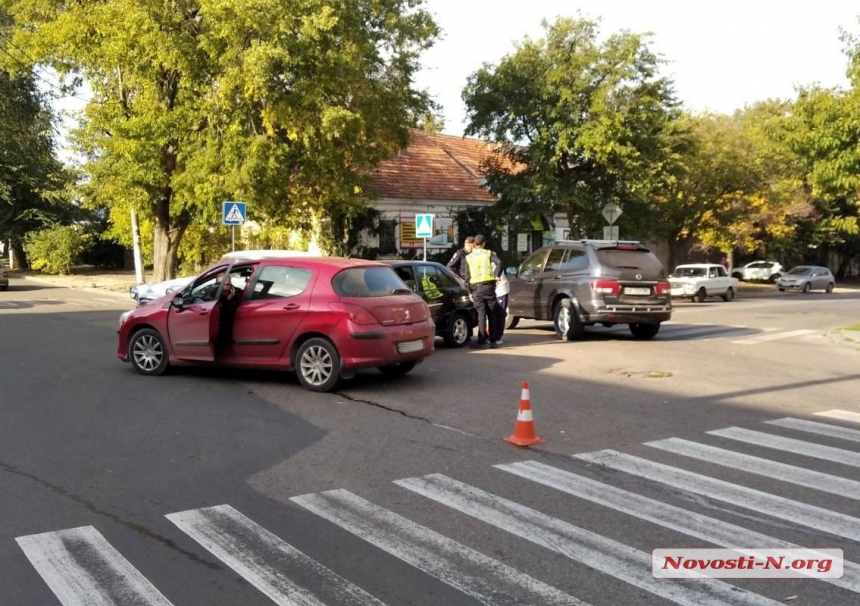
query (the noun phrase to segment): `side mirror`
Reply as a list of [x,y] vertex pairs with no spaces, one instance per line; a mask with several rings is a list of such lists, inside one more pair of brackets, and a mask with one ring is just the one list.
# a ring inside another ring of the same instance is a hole
[[509,266],[505,269],[505,273],[508,275],[515,276],[517,273],[517,267],[513,266]]
[[184,304],[184,299],[181,295],[174,297],[171,301],[171,305],[181,310],[183,308]]

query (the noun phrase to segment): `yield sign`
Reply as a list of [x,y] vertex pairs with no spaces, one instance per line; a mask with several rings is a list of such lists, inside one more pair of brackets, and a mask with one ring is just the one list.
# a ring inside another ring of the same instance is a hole
[[613,202],[609,202],[611,203],[606,204],[601,211],[601,213],[606,220],[612,226],[622,213],[620,206]]

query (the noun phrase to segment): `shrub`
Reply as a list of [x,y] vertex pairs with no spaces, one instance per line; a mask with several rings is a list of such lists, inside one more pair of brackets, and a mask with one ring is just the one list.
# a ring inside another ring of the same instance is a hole
[[70,273],[71,266],[75,263],[86,248],[86,238],[79,228],[75,226],[57,226],[31,233],[26,238],[24,246],[31,268],[57,274],[66,274]]

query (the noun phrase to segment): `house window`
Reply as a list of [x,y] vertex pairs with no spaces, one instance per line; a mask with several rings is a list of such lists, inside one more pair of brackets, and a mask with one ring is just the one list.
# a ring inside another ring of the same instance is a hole
[[395,254],[398,250],[397,241],[395,233],[395,220],[380,220],[379,223],[378,233],[379,245],[379,254]]

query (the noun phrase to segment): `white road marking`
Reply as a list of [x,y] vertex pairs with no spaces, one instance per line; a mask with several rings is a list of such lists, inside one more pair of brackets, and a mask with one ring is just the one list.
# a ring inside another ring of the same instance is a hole
[[856,412],[835,409],[833,410],[814,413],[817,416],[822,416],[824,417],[860,423],[860,413]]
[[807,329],[802,329],[793,331],[778,333],[746,339],[732,341],[732,343],[737,344],[753,345],[756,344],[773,341],[805,335],[815,332],[815,331]]
[[35,569],[64,606],[171,606],[170,602],[91,525],[61,531],[18,537],[17,542]]
[[[369,605],[383,606],[383,603],[293,547],[228,505],[212,507],[170,514],[165,517],[259,590],[280,606],[323,606],[328,605],[349,606]],[[289,578],[292,573],[304,580],[302,587]]]
[[773,449],[820,459],[860,468],[860,453],[804,441],[737,427],[730,427],[723,429],[710,431],[706,433],[713,435]]
[[[573,473],[534,461],[527,461],[504,465],[495,465],[499,469],[559,490],[575,497],[584,499],[629,515],[716,545],[731,549],[757,548],[764,544],[771,548],[801,548],[801,546],[691,511],[617,488]],[[844,562],[844,576],[839,579],[820,579],[838,586],[860,594],[860,565],[852,562]]]
[[652,461],[610,450],[576,454],[575,458],[657,482],[685,491],[731,504],[793,523],[856,541],[860,540],[860,519],[819,507],[810,505]]
[[853,499],[860,500],[860,482],[786,464],[678,438],[671,438],[645,443],[645,445],[676,454],[758,475],[776,479],[789,483]]
[[856,442],[860,442],[860,430],[851,429],[839,426],[794,418],[787,417],[780,419],[765,421],[768,424],[810,433],[852,441]]
[[515,604],[539,604],[543,606],[587,606],[581,601],[466,546],[381,507],[375,505],[345,490],[334,490],[321,493],[293,497],[291,500],[381,549],[489,606]]
[[779,603],[713,579],[698,578],[694,583],[666,583],[653,577],[651,573],[651,555],[535,510],[467,485],[440,474],[399,480],[395,483],[466,514],[581,563],[589,567],[678,604],[693,606],[724,606],[732,604],[763,604],[774,605]]

